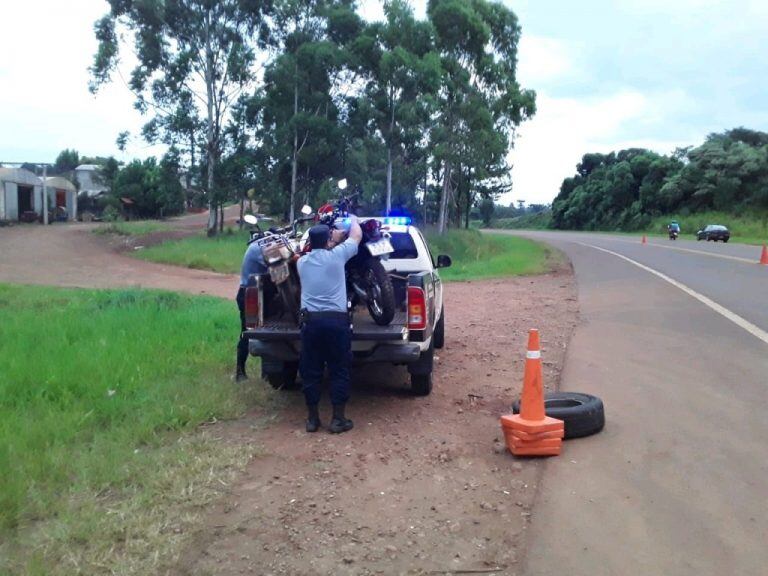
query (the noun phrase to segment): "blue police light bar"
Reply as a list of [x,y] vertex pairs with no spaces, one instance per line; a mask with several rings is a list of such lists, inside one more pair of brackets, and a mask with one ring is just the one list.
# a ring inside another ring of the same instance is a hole
[[387,217],[383,218],[384,225],[402,225],[407,226],[411,224],[411,217]]
[[[411,224],[412,220],[410,217],[384,217],[381,222],[385,225],[400,225],[407,226]],[[342,219],[343,224],[346,226],[350,225],[351,221],[351,218],[347,217]]]

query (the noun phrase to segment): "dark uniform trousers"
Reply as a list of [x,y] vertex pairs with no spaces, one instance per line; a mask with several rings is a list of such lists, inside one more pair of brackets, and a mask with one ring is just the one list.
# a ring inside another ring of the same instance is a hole
[[302,352],[299,365],[307,405],[318,405],[320,398],[320,388],[326,363],[329,371],[332,405],[344,405],[349,397],[351,353],[351,331],[349,317],[341,312],[334,315],[312,318],[310,313],[309,318],[304,321],[301,331]]
[[242,333],[246,330],[245,315],[245,287],[241,286],[238,291],[236,296],[236,300],[239,311],[241,328],[241,335],[237,347],[237,366],[244,369],[249,354],[248,345],[249,347],[248,339],[243,337]]

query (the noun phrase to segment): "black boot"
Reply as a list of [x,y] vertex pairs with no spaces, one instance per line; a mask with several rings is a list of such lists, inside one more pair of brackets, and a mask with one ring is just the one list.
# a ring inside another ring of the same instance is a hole
[[248,342],[241,337],[241,338],[237,346],[237,358],[236,356],[237,366],[235,376],[235,381],[240,382],[248,379],[245,369],[246,362],[248,358]]
[[243,365],[238,364],[236,370],[235,377],[235,381],[237,382],[241,382],[249,379],[248,378],[248,377],[245,370],[245,366]]
[[313,405],[308,405],[308,416],[306,422],[306,432],[311,433],[316,432],[320,427],[321,425],[317,403]]
[[333,417],[329,429],[331,433],[342,433],[351,430],[353,427],[353,422],[345,417],[345,405],[343,404],[333,406]]

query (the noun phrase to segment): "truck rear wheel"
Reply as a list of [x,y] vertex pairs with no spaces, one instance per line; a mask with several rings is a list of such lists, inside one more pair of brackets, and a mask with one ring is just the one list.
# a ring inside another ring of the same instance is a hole
[[262,378],[270,384],[275,389],[291,389],[295,387],[297,378],[298,366],[298,362],[282,362],[278,360],[262,359]]
[[425,396],[431,393],[433,384],[432,381],[432,372],[427,374],[411,374],[411,388],[414,394],[420,396]]
[[444,304],[441,308],[440,318],[438,322],[435,327],[433,336],[434,348],[438,349],[442,349],[444,347],[445,319]]
[[427,350],[421,353],[419,359],[408,366],[410,374],[411,389],[414,394],[420,396],[425,396],[431,393],[433,385],[432,375],[433,369],[434,345],[434,339],[433,342]]

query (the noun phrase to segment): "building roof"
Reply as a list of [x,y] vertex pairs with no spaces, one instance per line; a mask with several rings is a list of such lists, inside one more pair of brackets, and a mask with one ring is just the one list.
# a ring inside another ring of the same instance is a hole
[[58,176],[47,177],[45,184],[48,187],[76,192],[77,190],[73,183],[64,177]]
[[100,167],[99,165],[91,164],[81,164],[75,168],[75,170],[94,171],[99,169]]
[[19,168],[10,168],[0,167],[0,181],[14,182],[18,184],[36,186],[42,185],[42,180],[30,171]]

